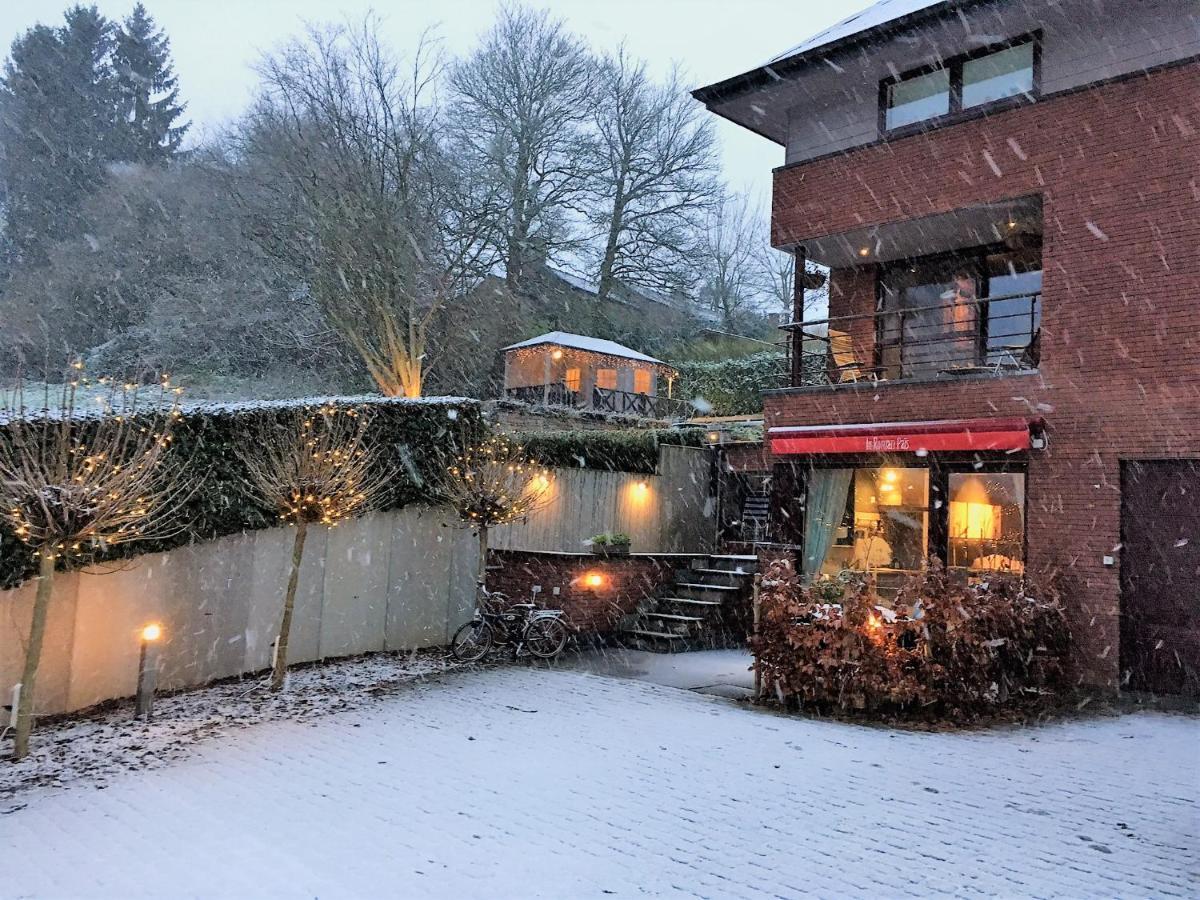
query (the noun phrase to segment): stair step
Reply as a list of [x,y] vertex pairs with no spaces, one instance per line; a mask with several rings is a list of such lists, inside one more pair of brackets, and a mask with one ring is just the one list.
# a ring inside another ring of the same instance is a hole
[[676,640],[684,640],[687,636],[676,633],[660,632],[643,629],[635,629],[630,630],[628,633],[636,636],[675,641]]
[[707,557],[709,559],[729,560],[757,562],[759,558],[755,555],[739,555],[735,554],[729,555],[712,554]]
[[695,568],[688,570],[691,572],[714,575],[731,576],[743,576],[750,577],[753,573],[743,571],[735,569],[705,568]]
[[645,614],[645,618],[663,619],[680,622],[702,623],[705,620],[701,617],[677,614],[653,612]]
[[662,600],[669,603],[683,604],[705,607],[720,607],[724,605],[721,601],[704,600],[700,600],[692,598],[667,597]]
[[741,589],[735,586],[715,585],[692,582],[675,582],[674,586],[677,588],[684,588],[715,591],[736,592]]

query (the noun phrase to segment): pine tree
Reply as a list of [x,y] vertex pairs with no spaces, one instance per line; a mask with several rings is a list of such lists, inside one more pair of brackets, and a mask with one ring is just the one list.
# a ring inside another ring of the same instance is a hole
[[179,100],[178,80],[174,73],[170,57],[169,41],[142,4],[138,3],[117,34],[113,63],[121,97],[121,114],[127,130],[126,154],[129,160],[147,164],[166,161],[176,154],[190,123],[174,124],[186,108]]
[[76,6],[66,11],[64,24],[56,29],[38,24],[14,41],[0,81],[0,177],[6,188],[6,239],[18,259],[36,260],[49,243],[72,234],[76,225],[73,213],[80,200],[102,184],[106,167],[119,149],[117,86],[109,63],[115,43],[114,26],[93,7]]

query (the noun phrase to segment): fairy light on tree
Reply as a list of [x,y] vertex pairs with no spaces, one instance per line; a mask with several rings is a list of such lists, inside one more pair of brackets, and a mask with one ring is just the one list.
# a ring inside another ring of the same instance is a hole
[[553,482],[546,470],[532,461],[523,446],[499,434],[476,444],[465,446],[447,467],[441,488],[442,497],[455,511],[462,522],[477,531],[479,542],[477,585],[481,596],[486,586],[486,571],[489,528],[522,520],[545,505],[552,495]]
[[40,403],[30,402],[23,382],[0,398],[0,517],[38,559],[38,577],[17,707],[13,753],[16,760],[27,756],[33,719],[35,687],[56,570],[77,569],[117,546],[140,540],[162,540],[179,532],[178,510],[195,488],[197,478],[182,465],[167,463],[173,423],[179,418],[179,392],[165,376],[157,387],[143,388],[105,378],[93,381],[84,376],[82,363],[76,363],[60,388],[43,387]]
[[383,503],[392,474],[383,467],[368,437],[371,416],[365,409],[324,406],[282,411],[278,417],[253,426],[236,452],[247,473],[247,482],[262,502],[276,510],[282,522],[296,527],[289,576],[285,592],[270,688],[278,692],[284,684],[296,592],[308,529],[312,524],[333,527],[348,518],[368,512]]

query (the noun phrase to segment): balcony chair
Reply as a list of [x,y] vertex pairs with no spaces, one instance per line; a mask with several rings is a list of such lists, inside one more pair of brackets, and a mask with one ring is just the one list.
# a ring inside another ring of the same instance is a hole
[[828,329],[827,336],[830,354],[832,361],[829,367],[830,382],[834,384],[852,382],[857,382],[860,378],[865,379],[878,380],[884,368],[866,366],[859,361],[854,348],[852,335],[848,332],[832,329]]

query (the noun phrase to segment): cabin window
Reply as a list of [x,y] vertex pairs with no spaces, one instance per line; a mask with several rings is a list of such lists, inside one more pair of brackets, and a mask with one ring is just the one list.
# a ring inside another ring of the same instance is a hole
[[650,395],[651,390],[652,379],[651,377],[652,373],[648,370],[638,369],[634,371],[634,393]]
[[581,390],[581,369],[577,367],[566,368],[564,379],[564,385],[568,391],[577,392]]
[[882,81],[880,93],[880,128],[885,132],[923,123],[955,118],[968,110],[978,110],[993,104],[1031,99],[1036,95],[1039,58],[1037,36],[1031,36],[951,58],[935,66],[928,66]]
[[617,369],[607,368],[596,369],[595,376],[595,383],[598,388],[610,390],[615,390],[617,386]]

